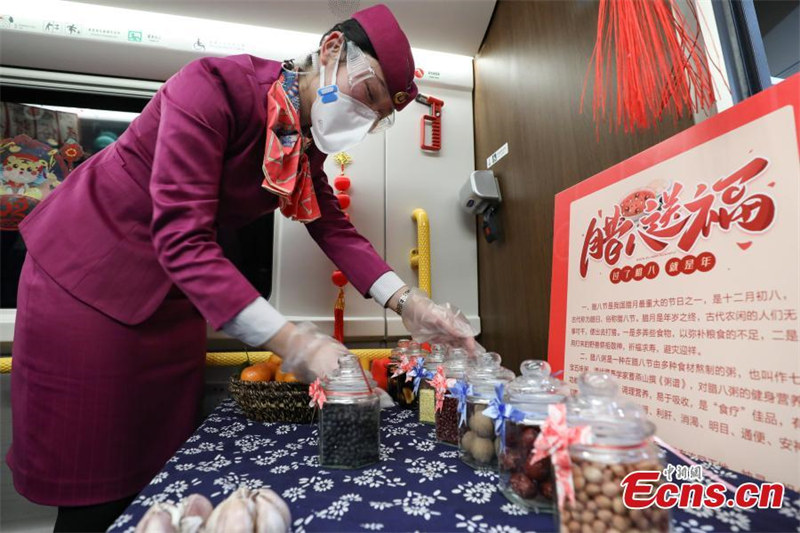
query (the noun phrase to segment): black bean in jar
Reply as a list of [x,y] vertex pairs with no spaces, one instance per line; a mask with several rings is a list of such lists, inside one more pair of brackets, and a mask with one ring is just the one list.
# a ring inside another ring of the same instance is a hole
[[346,404],[339,404],[327,402],[321,410],[320,415],[319,435],[320,455],[320,465],[333,468],[359,468],[379,461],[379,452],[380,410],[378,402],[366,405]]

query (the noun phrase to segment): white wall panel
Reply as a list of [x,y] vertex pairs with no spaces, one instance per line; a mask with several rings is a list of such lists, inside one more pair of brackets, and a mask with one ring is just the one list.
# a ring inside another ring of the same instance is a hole
[[[429,109],[418,103],[410,103],[410,108],[398,114],[396,124],[386,134],[386,150],[387,260],[407,283],[417,286],[417,274],[409,265],[409,251],[416,246],[416,226],[411,217],[412,211],[417,208],[425,208],[431,221],[432,289],[434,300],[441,303],[450,302],[460,307],[476,328],[480,327],[478,315],[477,247],[474,217],[462,212],[458,204],[458,191],[473,169],[474,162],[472,90],[445,88],[432,83],[420,86],[425,93],[444,101],[442,121],[442,150],[437,153],[423,152],[420,148],[420,119]],[[389,313],[387,327],[389,336],[405,335],[401,320],[393,313]]]
[[[276,211],[273,283],[271,302],[279,311],[294,321],[311,320],[327,333],[333,333],[333,307],[339,290],[329,279],[335,267],[309,235],[302,223],[291,221],[283,217]],[[354,225],[373,245],[384,258],[384,193],[385,143],[382,134],[368,136],[362,144],[348,151],[354,161],[345,170],[351,178],[351,205],[348,211]],[[384,310],[371,299],[365,299],[349,283],[346,288],[345,333],[346,337],[383,337],[385,328]],[[330,156],[325,163],[325,170],[331,183],[341,170]]]

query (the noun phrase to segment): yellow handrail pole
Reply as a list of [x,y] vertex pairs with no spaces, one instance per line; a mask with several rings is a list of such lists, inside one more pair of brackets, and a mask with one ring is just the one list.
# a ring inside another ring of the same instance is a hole
[[419,288],[427,293],[428,297],[432,297],[431,278],[430,232],[429,218],[425,210],[418,208],[412,212],[412,219],[416,222],[417,228],[417,248],[410,251],[410,263],[412,268],[418,270]]

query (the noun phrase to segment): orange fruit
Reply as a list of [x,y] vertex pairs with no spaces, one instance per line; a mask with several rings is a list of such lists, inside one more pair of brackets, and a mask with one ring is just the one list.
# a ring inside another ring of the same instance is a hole
[[246,368],[241,372],[240,379],[244,381],[271,381],[275,375],[275,369],[267,361],[252,365]]
[[278,371],[275,376],[275,380],[279,382],[294,383],[299,381],[293,374],[289,373],[285,373],[279,370]]
[[271,371],[272,379],[280,372],[280,368],[282,361],[279,357],[273,356],[264,363],[269,367]]

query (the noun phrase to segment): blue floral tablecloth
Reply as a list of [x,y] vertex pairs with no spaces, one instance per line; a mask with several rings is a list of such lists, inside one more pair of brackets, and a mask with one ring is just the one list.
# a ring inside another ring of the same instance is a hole
[[[462,463],[455,448],[433,442],[433,426],[417,423],[414,411],[395,409],[383,410],[381,433],[381,463],[359,470],[323,470],[318,466],[316,425],[266,424],[247,420],[231,399],[221,403],[108,531],[131,532],[152,503],[169,500],[176,501],[192,493],[201,493],[217,504],[241,485],[253,488],[268,487],[282,495],[292,510],[293,532],[330,531],[423,531],[481,533],[545,532],[554,531],[553,516],[528,513],[508,502],[496,488],[497,474],[486,471],[475,471]],[[800,532],[800,494],[788,492],[781,510],[714,509],[673,510],[673,525],[675,533],[740,532]],[[698,460],[703,466],[737,486],[752,479]],[[668,454],[668,463],[680,464],[678,457]]]

